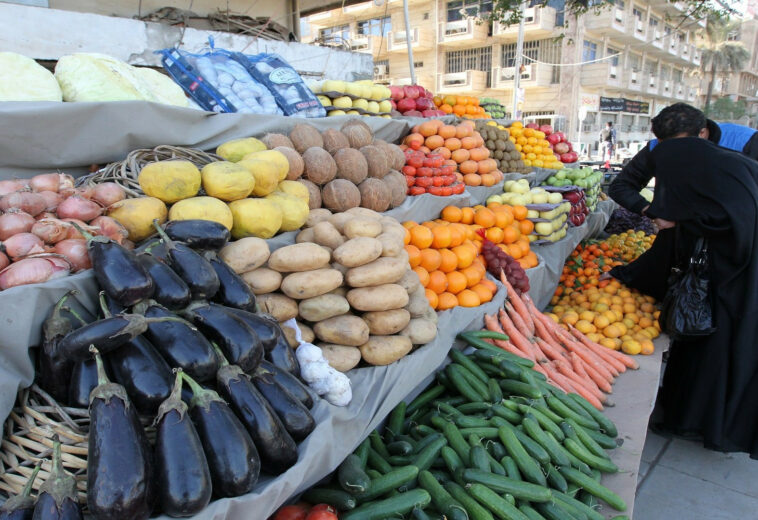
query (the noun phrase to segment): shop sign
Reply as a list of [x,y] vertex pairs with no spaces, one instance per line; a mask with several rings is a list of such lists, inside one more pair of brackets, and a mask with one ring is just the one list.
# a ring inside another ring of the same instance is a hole
[[639,114],[648,114],[650,111],[650,105],[648,102],[644,102],[622,98],[616,98],[602,97],[601,95],[599,102],[599,110],[605,112],[623,112]]
[[590,94],[580,93],[580,102],[579,104],[580,108],[585,107],[587,111],[597,111],[599,107],[600,101],[600,97],[596,94]]

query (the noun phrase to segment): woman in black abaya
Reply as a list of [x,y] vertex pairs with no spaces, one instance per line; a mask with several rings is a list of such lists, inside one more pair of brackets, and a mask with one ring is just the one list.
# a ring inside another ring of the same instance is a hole
[[743,451],[758,459],[758,289],[758,163],[696,137],[681,137],[677,135],[661,142],[652,152],[651,160],[657,182],[651,213],[675,224],[677,259],[688,260],[696,239],[702,236],[709,241],[711,284],[716,331],[711,336],[690,342],[672,342],[658,404],[663,412],[661,428],[675,434],[701,436],[706,447],[720,451]]

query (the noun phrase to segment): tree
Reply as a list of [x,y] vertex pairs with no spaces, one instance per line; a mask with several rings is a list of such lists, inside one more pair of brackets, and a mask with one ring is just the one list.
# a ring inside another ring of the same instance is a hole
[[745,116],[747,111],[746,101],[742,100],[735,102],[730,97],[726,96],[716,99],[713,103],[709,114],[714,119],[724,121],[732,121],[737,120]]
[[703,37],[702,70],[704,75],[710,73],[704,109],[705,115],[709,114],[712,95],[716,78],[719,72],[729,72],[741,70],[750,58],[750,53],[741,42],[729,40],[729,35],[739,30],[740,21],[732,21],[728,18],[717,14],[712,14],[707,17],[707,22]]

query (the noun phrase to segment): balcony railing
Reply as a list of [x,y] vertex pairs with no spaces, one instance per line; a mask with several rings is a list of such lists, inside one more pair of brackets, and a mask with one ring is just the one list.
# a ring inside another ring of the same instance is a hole
[[623,75],[621,67],[614,65],[609,62],[600,62],[592,64],[583,65],[581,69],[581,85],[584,87],[615,87],[620,88],[624,85],[623,80]]
[[627,73],[627,77],[624,82],[627,89],[633,91],[641,91],[642,83],[642,73],[637,71],[631,71]]
[[468,70],[464,72],[454,73],[440,74],[438,78],[437,93],[443,93],[472,92],[479,92],[484,91],[487,87],[487,72],[475,70]]
[[[547,87],[551,85],[552,79],[552,67],[549,65],[534,63],[525,66],[520,78],[520,87],[524,88],[529,87]],[[492,89],[513,89],[515,77],[515,67],[495,67],[492,72]]]
[[473,18],[468,18],[464,20],[449,22],[444,22],[439,24],[439,44],[444,45],[467,45],[473,42],[479,42],[487,38],[488,30],[488,22],[477,23],[477,20]]
[[610,9],[605,9],[596,15],[585,17],[585,26],[587,30],[608,32],[612,35],[623,37],[627,35],[627,30],[625,22],[626,19],[625,12],[621,9],[614,7]]
[[702,51],[700,49],[693,47],[691,60],[694,66],[701,66]]
[[664,46],[664,39],[663,34],[660,30],[656,29],[652,31],[651,37],[652,37],[651,45],[656,48],[662,50]]
[[633,24],[632,28],[634,37],[640,40],[645,40],[647,37],[647,30],[645,23],[640,19],[633,17]]
[[672,82],[669,80],[663,80],[660,92],[662,96],[668,97],[672,97]]
[[[544,7],[530,7],[525,10],[524,19],[524,30],[526,36],[542,36],[552,33],[555,27],[556,19],[556,9],[546,6]],[[517,39],[519,24],[507,25],[501,24],[500,22],[495,22],[493,26],[493,37],[500,37],[504,39]]]
[[660,90],[660,85],[659,81],[657,77],[652,74],[648,76],[648,80],[645,84],[645,91],[649,94],[658,94]]
[[[411,28],[410,37],[411,35],[411,48],[415,51],[419,51],[428,50],[433,48],[433,34],[429,28],[416,26]],[[388,52],[407,52],[406,30],[390,32],[387,38]]]
[[680,49],[678,37],[671,34],[666,37],[666,43],[665,48],[668,53],[674,56],[678,56]]
[[373,35],[355,35],[350,41],[350,50],[353,52],[367,53],[376,56],[382,51],[386,52],[387,48],[385,44],[383,36]]

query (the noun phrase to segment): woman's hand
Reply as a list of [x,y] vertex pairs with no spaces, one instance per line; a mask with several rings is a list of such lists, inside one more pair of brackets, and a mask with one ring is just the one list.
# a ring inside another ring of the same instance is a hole
[[598,281],[602,282],[603,281],[612,279],[613,277],[609,272],[605,272],[601,274],[598,280]]
[[657,226],[659,230],[669,229],[675,227],[676,223],[674,222],[659,218],[655,218],[654,220],[653,218],[653,223]]

